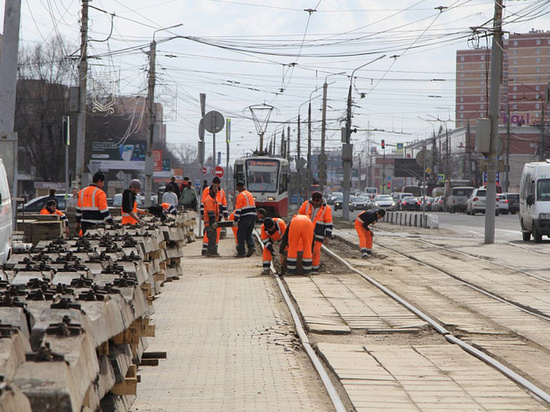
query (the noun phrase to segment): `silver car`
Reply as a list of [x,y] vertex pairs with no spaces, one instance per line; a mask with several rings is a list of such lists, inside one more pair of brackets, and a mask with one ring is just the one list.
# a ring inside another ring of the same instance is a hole
[[378,209],[382,209],[386,210],[395,211],[396,209],[396,203],[392,196],[390,195],[376,195],[373,200],[372,203],[372,207]]

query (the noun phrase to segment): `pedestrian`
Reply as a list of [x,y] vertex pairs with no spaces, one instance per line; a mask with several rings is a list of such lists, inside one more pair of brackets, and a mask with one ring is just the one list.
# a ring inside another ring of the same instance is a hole
[[184,187],[181,193],[180,203],[184,208],[184,210],[195,210],[196,212],[198,201],[198,196],[193,184],[188,177],[184,177]]
[[122,195],[121,214],[122,218],[121,225],[135,225],[141,223],[138,214],[146,214],[146,211],[138,208],[137,205],[137,195],[141,189],[141,182],[136,179],[132,179],[129,184],[129,188],[124,190]]
[[69,231],[68,220],[65,214],[57,209],[57,205],[55,200],[51,199],[49,199],[46,203],[45,207],[44,208],[40,210],[40,214],[43,215],[56,215],[60,216],[60,220],[62,223],[65,229],[65,233],[68,238],[69,234]]
[[76,208],[76,207],[78,200],[78,189],[75,187],[73,187],[72,190],[72,194],[66,201],[67,208],[71,207],[72,208]]
[[313,230],[313,224],[309,217],[305,215],[294,215],[291,221],[288,225],[282,238],[280,244],[279,253],[283,254],[288,245],[287,258],[287,274],[294,275],[296,270],[298,258],[298,252],[302,251],[302,266],[304,275],[310,275],[312,268],[312,264]]
[[179,189],[179,185],[176,182],[176,176],[171,176],[171,180],[170,181],[165,187],[165,192],[169,190],[168,189],[170,186],[173,190],[172,191],[176,194],[178,201],[179,199],[181,194]]
[[[235,213],[235,220],[238,224],[237,239],[238,237],[237,253],[236,257],[249,257],[253,255],[255,251],[255,246],[252,234],[257,216],[255,202],[251,193],[245,189],[244,184],[241,180],[236,183],[236,189],[239,193],[237,194],[234,215]],[[245,243],[248,248],[248,252],[245,254]]]
[[179,197],[174,191],[174,187],[172,186],[168,186],[166,187],[167,191],[164,192],[161,203],[167,203],[175,207],[177,206],[179,201]]
[[[227,202],[224,190],[220,186],[221,182],[220,178],[216,176],[212,181],[212,186],[216,186],[217,190],[217,195],[216,199],[220,208],[219,215],[219,221],[223,215],[224,220],[228,220],[228,215]],[[201,214],[205,213],[204,212],[204,201],[208,198],[209,192],[209,186],[203,190],[201,201]],[[202,254],[205,255],[207,251],[208,240],[206,234],[203,237],[203,243]],[[218,245],[221,232],[221,228],[219,226],[217,229],[217,236],[216,245]]]
[[50,200],[54,200],[57,208],[57,206],[58,203],[56,195],[56,189],[54,188],[50,188],[49,190],[49,194],[47,198],[46,197],[46,201]]
[[313,250],[312,273],[315,275],[319,273],[322,244],[328,245],[330,237],[331,237],[333,228],[332,209],[326,202],[321,193],[321,192],[316,191],[312,193],[311,198],[303,203],[297,213],[308,216],[313,223],[314,231],[314,245]]
[[108,210],[106,194],[103,190],[105,183],[105,176],[100,170],[93,175],[92,184],[87,187],[80,190],[76,210],[76,229],[77,233],[81,231],[83,236],[89,228],[96,226],[105,226],[106,223],[114,224],[115,222]]
[[272,218],[265,218],[261,227],[261,238],[263,246],[263,254],[262,258],[263,262],[263,266],[262,275],[269,275],[271,263],[273,257],[275,244],[281,240],[286,230],[286,223],[281,219],[276,217]]
[[219,215],[219,205],[217,199],[217,187],[213,184],[209,189],[207,198],[204,201],[204,212],[203,217],[207,238],[208,240],[206,257],[218,257],[220,256],[217,250],[217,242],[218,234],[217,234]]
[[355,221],[355,228],[358,234],[359,238],[359,244],[363,259],[367,259],[372,255],[373,235],[372,231],[369,227],[375,224],[377,220],[382,219],[385,215],[385,209],[372,209],[359,214]]

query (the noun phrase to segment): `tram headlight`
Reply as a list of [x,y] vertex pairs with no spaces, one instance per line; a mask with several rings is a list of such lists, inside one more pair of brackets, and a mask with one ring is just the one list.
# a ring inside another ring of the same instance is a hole
[[270,196],[266,199],[269,201],[275,201],[275,197]]

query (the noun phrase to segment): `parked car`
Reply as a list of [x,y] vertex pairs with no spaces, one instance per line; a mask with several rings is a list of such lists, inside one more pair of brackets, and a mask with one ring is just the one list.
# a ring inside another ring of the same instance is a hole
[[0,264],[4,263],[10,258],[12,247],[12,236],[13,232],[12,219],[12,202],[7,175],[4,166],[2,159],[0,159]]
[[358,210],[366,210],[370,208],[371,202],[369,197],[365,196],[357,196],[350,199],[349,210],[353,212],[353,211]]
[[401,203],[400,207],[402,211],[415,211],[420,210],[420,201],[415,197],[404,197],[401,202]]
[[396,193],[395,202],[396,200],[396,206],[397,210],[403,210],[401,206],[402,200],[406,197],[414,197],[412,193],[408,192],[403,192],[401,193]]
[[420,204],[419,203],[420,210],[426,211],[430,211],[432,203],[433,203],[434,199],[433,197],[427,196],[423,196],[425,197],[417,198],[419,200]]
[[508,214],[509,212],[509,205],[507,197],[505,194],[497,194],[497,199],[499,211],[499,213],[504,214]]
[[392,196],[388,195],[376,195],[373,200],[372,202],[372,206],[373,208],[389,210],[392,211],[396,210],[396,203]]
[[445,205],[444,196],[437,196],[432,203],[431,206],[430,210],[434,212],[441,212],[445,211]]
[[[478,188],[474,189],[472,193],[468,199],[467,198],[466,213],[469,215],[474,215],[477,213],[486,213],[486,190],[483,186],[482,188]],[[495,202],[495,213],[498,217],[499,213],[498,202]]]
[[[44,208],[46,204],[49,199],[49,195],[45,195],[32,199],[28,202],[23,205],[18,205],[18,211],[23,211],[26,213],[38,213]],[[56,194],[55,196],[57,203],[57,209],[61,211],[66,211],[67,207],[66,200],[71,195],[61,194]]]
[[515,214],[515,213],[519,212],[519,193],[504,193],[508,201],[509,209],[509,213]]

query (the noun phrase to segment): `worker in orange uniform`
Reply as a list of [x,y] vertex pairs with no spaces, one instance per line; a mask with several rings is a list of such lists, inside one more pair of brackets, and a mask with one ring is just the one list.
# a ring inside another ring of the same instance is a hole
[[[221,216],[223,215],[224,220],[228,220],[228,212],[226,195],[224,190],[220,186],[221,182],[220,178],[216,176],[212,181],[212,186],[216,186],[217,190],[217,200],[220,207],[219,220],[221,220]],[[200,212],[204,214],[204,200],[208,197],[209,191],[209,187],[206,187],[203,191],[201,198]],[[202,255],[206,255],[207,252],[208,240],[205,232],[203,239]],[[221,227],[218,227],[217,232],[217,236],[216,245],[218,245],[221,231]]]
[[92,184],[85,188],[80,190],[79,192],[76,210],[76,220],[77,224],[76,229],[77,233],[81,230],[83,236],[89,228],[96,226],[103,226],[107,223],[114,224],[115,222],[108,210],[106,194],[103,190],[105,183],[105,176],[100,170],[93,175]]
[[219,218],[220,208],[217,198],[217,187],[213,184],[209,189],[209,193],[204,202],[204,211],[203,218],[208,241],[206,257],[218,257],[220,256],[217,250],[217,245],[216,241],[218,237],[217,232]]
[[161,205],[164,211],[174,216],[177,216],[178,212],[176,206],[173,205],[169,203],[161,203]]
[[269,275],[271,263],[274,252],[274,244],[281,240],[286,230],[286,224],[281,218],[268,218],[270,217],[264,219],[261,229],[261,238],[263,245],[263,268],[262,275]]
[[121,220],[122,225],[135,225],[140,223],[140,218],[139,220],[138,214],[146,214],[146,211],[138,208],[136,198],[141,189],[141,183],[138,179],[134,179],[130,181],[129,188],[124,190],[122,197],[121,211],[122,221]]
[[355,221],[355,228],[358,234],[359,238],[360,248],[362,255],[362,259],[367,259],[371,256],[372,250],[373,240],[373,236],[372,232],[369,228],[369,225],[375,225],[376,221],[382,219],[385,215],[385,210],[383,209],[365,211],[358,216]]
[[297,263],[298,252],[303,251],[302,262],[302,267],[305,275],[309,275],[312,269],[312,250],[314,238],[313,228],[313,224],[309,217],[305,215],[295,215],[289,223],[281,240],[279,252],[283,254],[288,245],[287,260],[287,274],[291,275],[295,274]]
[[43,215],[56,215],[60,216],[60,220],[65,228],[65,232],[67,237],[69,236],[69,231],[68,220],[65,214],[57,209],[57,202],[53,199],[49,199],[51,200],[48,200],[44,208],[40,210],[40,214]]
[[307,215],[313,223],[314,229],[314,244],[313,251],[312,274],[317,275],[319,272],[321,249],[323,244],[327,245],[332,234],[333,226],[332,212],[331,207],[327,204],[320,192],[317,191],[313,192],[310,200],[304,202],[298,211],[298,214]]
[[[238,224],[237,239],[238,239],[237,252],[236,258],[249,257],[253,255],[255,251],[255,246],[252,234],[257,216],[256,206],[254,198],[250,192],[246,190],[242,181],[238,181],[236,184],[236,189],[238,193],[236,197],[234,215],[235,213],[235,220]],[[245,243],[248,248],[248,252],[245,253]]]
[[[231,227],[234,237],[236,247],[238,244],[237,235],[238,227],[234,225]],[[235,218],[235,213],[233,212],[229,215],[228,219],[229,221],[234,222]]]

